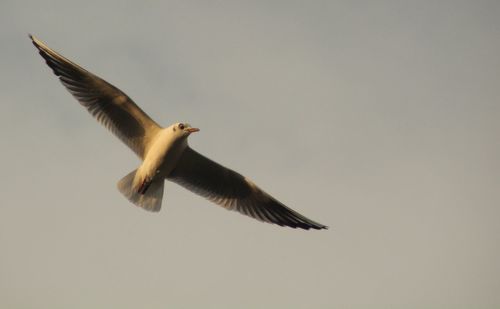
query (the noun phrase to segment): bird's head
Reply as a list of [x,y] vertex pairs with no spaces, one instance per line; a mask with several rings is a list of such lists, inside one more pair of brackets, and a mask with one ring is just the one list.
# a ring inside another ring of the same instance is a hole
[[200,130],[197,128],[191,127],[191,125],[187,123],[176,123],[172,125],[171,124],[170,128],[175,136],[179,138],[183,137],[187,137],[192,133],[197,132]]

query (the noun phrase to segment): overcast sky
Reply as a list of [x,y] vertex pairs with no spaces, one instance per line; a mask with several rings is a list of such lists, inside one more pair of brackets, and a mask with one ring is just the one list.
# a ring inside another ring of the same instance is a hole
[[[492,308],[500,306],[500,1],[162,1],[0,1],[0,138],[2,142],[0,226],[0,308]],[[190,146],[209,157],[249,177],[267,191],[302,214],[331,227],[325,231],[302,231],[265,224],[217,206],[170,182],[166,185],[162,212],[153,214],[133,206],[116,190],[116,182],[140,164],[134,153],[97,123],[58,82],[29,41],[27,33],[33,33],[55,50],[122,89],[162,126],[185,120],[202,131],[190,138]]]

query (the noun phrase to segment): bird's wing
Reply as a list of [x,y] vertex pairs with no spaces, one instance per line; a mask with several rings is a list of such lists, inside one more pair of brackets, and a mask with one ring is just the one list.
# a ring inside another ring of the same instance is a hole
[[171,173],[167,179],[168,179],[230,210],[235,210],[243,214],[265,222],[277,224],[281,226],[288,226],[294,228],[311,229],[326,229],[327,227],[311,220],[284,205],[258,187],[251,181],[238,173],[227,168],[207,158],[188,147],[187,146],[176,167]]
[[117,88],[104,80],[82,68],[51,49],[35,37],[30,35],[31,40],[48,65],[59,78],[62,83],[67,89],[89,112],[95,118],[118,137],[140,157],[144,158],[149,142],[161,128],[158,124],[154,121],[131,100],[127,95]]

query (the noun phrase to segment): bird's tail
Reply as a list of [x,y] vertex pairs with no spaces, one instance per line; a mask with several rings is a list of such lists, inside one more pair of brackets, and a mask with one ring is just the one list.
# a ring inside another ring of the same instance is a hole
[[151,183],[135,179],[137,170],[134,170],[120,180],[117,185],[120,192],[130,201],[134,204],[146,210],[156,212],[160,210],[161,206],[164,188],[164,179],[154,179]]

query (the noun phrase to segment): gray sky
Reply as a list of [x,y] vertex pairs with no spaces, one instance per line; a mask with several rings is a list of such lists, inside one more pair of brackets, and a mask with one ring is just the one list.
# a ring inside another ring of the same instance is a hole
[[[1,72],[0,137],[2,141],[0,228],[0,308],[267,308],[491,308],[500,306],[500,160],[500,3],[496,1],[308,1],[170,1],[160,2],[45,1],[2,1],[0,5]],[[160,124],[187,121],[203,130],[190,138],[191,147],[249,177],[281,201],[309,217],[331,227],[326,231],[301,231],[268,225],[220,208],[174,184],[167,183],[162,212],[153,215],[131,205],[116,189],[116,182],[139,164],[134,154],[86,113],[54,77],[28,40],[27,33],[33,33],[56,50],[122,89]]]

